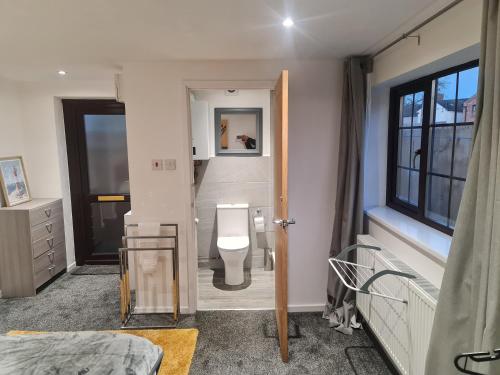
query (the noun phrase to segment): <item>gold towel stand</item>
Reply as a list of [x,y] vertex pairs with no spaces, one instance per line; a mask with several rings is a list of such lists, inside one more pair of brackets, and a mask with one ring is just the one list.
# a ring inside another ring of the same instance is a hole
[[[128,227],[138,227],[138,224],[127,224],[124,229],[126,234],[122,237],[123,247],[119,249],[120,275],[120,315],[122,323],[122,329],[151,329],[176,328],[180,314],[179,274],[178,234],[178,224],[160,224],[160,227],[175,228],[175,235],[143,236],[128,236]],[[144,251],[168,251],[172,252],[172,268],[173,276],[172,291],[173,311],[172,315],[174,324],[168,325],[144,326],[127,326],[130,320],[133,315],[157,315],[166,313],[135,313],[132,304],[130,284],[129,261],[129,253],[132,252],[138,253]],[[139,240],[141,239],[164,239],[173,240],[173,246],[167,247],[150,248],[132,247],[128,247],[128,240]]]

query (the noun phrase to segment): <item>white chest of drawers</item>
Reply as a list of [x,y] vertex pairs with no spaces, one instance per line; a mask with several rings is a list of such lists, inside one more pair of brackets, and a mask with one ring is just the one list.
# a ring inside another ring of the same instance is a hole
[[58,199],[33,199],[35,200],[17,206],[0,208],[0,288],[3,297],[15,297],[34,296],[38,288],[62,271],[66,269],[66,253],[62,201]]

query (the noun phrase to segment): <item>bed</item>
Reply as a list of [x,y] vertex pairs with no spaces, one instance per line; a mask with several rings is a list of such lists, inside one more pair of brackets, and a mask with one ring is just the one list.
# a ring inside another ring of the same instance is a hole
[[160,347],[143,338],[127,334],[121,334],[106,332],[62,332],[33,335],[7,336],[0,336],[0,374],[38,375],[36,374],[50,375],[54,374],[63,375],[123,374],[128,375],[151,375],[156,374],[163,358],[163,351]]

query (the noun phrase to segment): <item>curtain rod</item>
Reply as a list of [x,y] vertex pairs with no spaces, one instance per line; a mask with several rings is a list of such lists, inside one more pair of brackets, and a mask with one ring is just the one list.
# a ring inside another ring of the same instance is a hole
[[440,16],[449,10],[463,1],[464,0],[456,0],[451,3],[442,9],[413,28],[395,40],[373,54],[369,57],[374,58],[384,52],[398,43],[403,40],[411,36],[411,34],[418,30]]

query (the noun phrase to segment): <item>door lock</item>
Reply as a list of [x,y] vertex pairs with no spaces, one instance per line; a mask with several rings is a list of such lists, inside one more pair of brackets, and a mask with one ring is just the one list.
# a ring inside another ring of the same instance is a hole
[[292,219],[274,219],[273,222],[275,224],[277,224],[281,226],[281,227],[285,229],[287,227],[292,224],[294,224],[296,223],[294,218],[290,218]]

